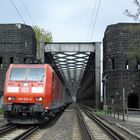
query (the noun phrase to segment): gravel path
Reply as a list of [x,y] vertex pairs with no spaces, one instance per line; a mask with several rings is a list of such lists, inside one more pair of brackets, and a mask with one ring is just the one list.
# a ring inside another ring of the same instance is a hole
[[80,140],[81,138],[79,134],[79,127],[77,122],[77,118],[74,105],[70,105],[72,106],[68,107],[58,120],[49,128],[46,131],[41,138],[41,140],[47,140],[45,139],[50,140]]

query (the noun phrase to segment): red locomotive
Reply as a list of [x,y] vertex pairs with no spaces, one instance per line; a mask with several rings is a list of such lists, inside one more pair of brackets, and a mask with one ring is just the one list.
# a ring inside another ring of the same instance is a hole
[[4,92],[4,106],[3,104],[4,111],[4,115],[8,122],[23,124],[41,123],[45,120],[52,116],[56,113],[64,108],[65,103],[71,102],[70,101],[64,101],[65,97],[68,94],[65,94],[65,89],[63,85],[59,79],[56,74],[48,64],[11,64],[6,74]]

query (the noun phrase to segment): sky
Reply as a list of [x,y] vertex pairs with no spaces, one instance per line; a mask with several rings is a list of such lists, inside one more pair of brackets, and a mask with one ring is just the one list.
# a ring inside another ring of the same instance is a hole
[[[13,0],[14,3],[22,16],[23,20],[21,18],[13,5],[12,6],[11,0],[0,0],[0,24],[7,23],[24,23],[23,19],[27,25],[36,25],[52,33],[54,43],[55,42],[102,42],[105,30],[109,24],[113,24],[125,22],[134,22],[132,19],[123,14],[126,8],[135,13],[136,11],[136,7],[133,3],[133,0],[101,0],[99,9],[95,23],[95,17],[97,10],[97,6],[100,0]],[[96,7],[95,5],[96,2]]]

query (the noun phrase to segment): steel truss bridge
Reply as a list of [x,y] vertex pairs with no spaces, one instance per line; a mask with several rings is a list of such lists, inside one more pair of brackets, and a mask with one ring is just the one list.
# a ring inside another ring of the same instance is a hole
[[97,108],[99,107],[100,99],[100,61],[100,42],[95,42],[91,43],[41,43],[40,46],[40,58],[42,63],[49,63],[65,85],[70,92],[73,97],[77,96],[77,101],[79,101],[84,102]]

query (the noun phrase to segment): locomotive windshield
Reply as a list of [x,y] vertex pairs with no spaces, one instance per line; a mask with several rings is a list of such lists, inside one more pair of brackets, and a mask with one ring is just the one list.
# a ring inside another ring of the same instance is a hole
[[9,79],[12,80],[18,81],[19,80],[25,80],[25,78],[26,68],[12,68],[11,71]]
[[44,77],[44,68],[12,68],[10,73],[9,80],[20,81],[21,80],[22,81],[26,80],[33,81],[43,81]]
[[44,77],[44,68],[30,68],[28,73],[27,80],[36,81],[43,81]]

